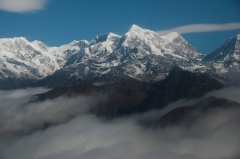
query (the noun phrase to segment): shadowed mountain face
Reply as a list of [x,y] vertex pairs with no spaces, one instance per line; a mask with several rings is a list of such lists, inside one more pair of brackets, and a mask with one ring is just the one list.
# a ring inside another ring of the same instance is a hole
[[162,117],[156,122],[153,124],[155,128],[156,127],[174,126],[176,125],[183,124],[186,126],[191,126],[195,121],[203,116],[203,115],[211,113],[220,109],[228,110],[230,108],[236,110],[240,108],[240,104],[223,98],[210,97],[208,98],[203,100],[192,106],[179,107],[174,109]]
[[171,102],[177,101],[182,98],[196,98],[201,96],[210,91],[219,89],[223,87],[223,85],[217,81],[208,77],[203,75],[199,75],[183,70],[178,67],[174,67],[169,74],[165,80],[153,83],[154,82],[142,82],[135,80],[130,80],[120,83],[107,84],[100,86],[95,86],[91,84],[87,83],[79,85],[73,86],[64,86],[56,88],[48,92],[41,94],[36,95],[32,101],[36,101],[56,98],[62,95],[70,96],[79,95],[91,95],[97,93],[107,94],[109,99],[107,103],[100,103],[98,107],[93,109],[92,112],[103,116],[109,117],[113,117],[119,115],[130,114],[138,112],[141,112],[153,109],[160,109],[164,107]]
[[16,89],[26,87],[30,85],[28,84],[34,82],[35,81],[31,79],[27,79],[11,78],[7,78],[5,79],[0,80],[0,89],[3,90]]
[[151,109],[158,108],[162,108],[171,102],[177,101],[178,100],[182,98],[195,98],[199,97],[212,90],[218,89],[222,88],[222,84],[215,80],[203,75],[199,75],[183,70],[182,69],[178,67],[174,67],[167,77],[160,83],[155,83],[155,85],[153,89],[149,92],[148,98],[146,98],[142,104],[137,108],[134,108],[141,112],[144,111]]

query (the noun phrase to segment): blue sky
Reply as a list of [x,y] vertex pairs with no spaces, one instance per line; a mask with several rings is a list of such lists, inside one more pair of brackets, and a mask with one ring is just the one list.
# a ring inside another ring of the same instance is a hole
[[224,31],[216,31],[204,32],[200,31],[196,33],[185,33],[181,35],[201,53],[209,53],[217,48],[229,38],[240,33],[240,0],[0,0],[0,38],[9,38],[21,36],[25,37],[29,40],[40,40],[50,46],[58,46],[72,41],[85,39],[91,41],[96,35],[111,32],[122,35],[128,31],[133,23],[141,27],[155,31],[161,31],[183,26],[194,24],[216,24],[237,23],[235,29],[226,27]]

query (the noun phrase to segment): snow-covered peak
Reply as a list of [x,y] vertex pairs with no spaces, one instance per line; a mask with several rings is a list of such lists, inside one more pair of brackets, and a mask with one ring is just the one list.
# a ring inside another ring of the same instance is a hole
[[89,45],[89,42],[86,40],[81,40],[79,41],[75,40],[73,41],[68,44],[61,45],[60,47],[57,47],[54,49],[58,51],[56,52],[63,53],[68,50],[73,50],[75,52],[79,51],[83,45]]
[[16,37],[12,38],[2,38],[0,39],[0,43],[3,44],[17,43],[21,43],[28,42],[26,38],[22,37]]
[[145,29],[143,29],[140,27],[134,24],[130,27],[129,32],[133,32],[131,31],[136,32],[140,32],[144,30]]
[[77,46],[78,47],[81,42],[77,40],[74,40],[68,44],[65,44],[59,47],[66,46],[67,48],[65,49],[68,49],[70,47]]
[[31,42],[31,44],[36,46],[34,47],[40,50],[41,51],[45,51],[46,53],[49,49],[49,46],[48,46],[42,42],[37,40],[35,40]]
[[[43,44],[43,42],[42,42],[38,40],[35,40],[31,42],[34,44]],[[44,44],[44,45],[45,45],[46,44]]]
[[237,35],[227,40],[222,46],[218,48],[214,51],[206,56],[203,60],[204,62],[215,61],[221,62],[224,61],[229,63],[227,64],[230,64],[235,61],[240,61],[240,43],[239,38],[240,40],[240,34]]
[[84,40],[80,40],[79,43],[83,43],[87,45],[91,44],[88,42],[90,41]]
[[168,34],[164,36],[160,36],[164,39],[168,39],[166,40],[172,41],[177,38],[181,37],[179,33],[177,32],[170,32],[172,33],[168,33]]
[[13,38],[4,38],[0,39],[0,46],[1,50],[4,50],[13,52],[24,49],[25,48],[29,45],[30,45],[30,42],[25,39],[27,38],[21,37],[15,37]]
[[194,48],[190,45],[188,43],[185,39],[181,37],[179,33],[175,32],[169,33],[168,35],[162,36],[156,32],[147,29],[143,29],[135,25],[132,25],[128,32],[124,35],[120,41],[121,42],[118,47],[124,46],[125,47],[130,47],[131,49],[135,48],[139,48],[140,50],[144,50],[145,55],[146,54],[152,54],[164,56],[168,54],[172,56],[176,56],[179,58],[185,58],[190,59],[196,56],[198,56],[198,54],[195,48]]
[[110,32],[108,35],[108,38],[113,37],[122,37],[114,33]]
[[145,34],[154,33],[156,33],[150,30],[144,29],[134,24],[130,27],[129,31],[124,35],[128,36],[132,36],[136,35],[134,36],[138,35],[136,36],[141,36]]
[[77,40],[72,40],[74,41],[70,42],[70,44],[74,44],[73,45],[77,43],[79,43],[79,41]]
[[27,41],[25,37],[15,37],[11,38],[4,38],[0,39],[2,41]]
[[122,37],[118,35],[111,32],[108,34],[107,40],[111,40],[110,41],[117,39],[115,38],[120,38]]
[[238,40],[240,40],[240,34],[236,35],[237,39]]
[[[135,25],[132,25],[128,32],[125,34],[122,40],[122,44],[121,45],[132,47],[137,47],[145,45],[151,45],[151,46],[155,47],[155,45],[159,44],[159,43],[161,39],[160,35],[153,31],[145,29],[143,29],[138,26],[134,24]],[[155,49],[154,47],[153,49]]]
[[62,60],[49,53],[50,48],[46,45],[39,41],[37,41],[29,42],[26,38],[22,37],[17,37],[13,38],[8,38],[0,39],[0,75],[1,73],[0,79],[9,77],[14,78],[25,78],[36,79],[44,77],[52,73],[56,70],[60,68],[59,64],[58,63]]
[[107,42],[113,43],[116,39],[120,38],[121,36],[118,35],[110,32],[110,33],[99,35],[96,36],[95,39],[92,40],[90,45],[93,45],[98,43]]
[[74,46],[78,46],[84,44],[89,45],[89,42],[86,40],[81,40],[77,41],[79,40],[75,40],[66,45]]

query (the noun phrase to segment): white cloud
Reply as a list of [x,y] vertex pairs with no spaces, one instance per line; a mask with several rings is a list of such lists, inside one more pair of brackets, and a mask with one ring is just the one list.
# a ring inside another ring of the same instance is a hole
[[[141,114],[109,120],[105,120],[89,114],[85,114],[80,107],[89,105],[97,99],[88,97],[81,96],[74,98],[68,98],[60,97],[55,100],[29,104],[24,106],[20,106],[24,101],[28,101],[32,94],[39,93],[46,90],[40,88],[36,89],[32,89],[8,91],[0,91],[0,99],[1,103],[0,112],[0,127],[6,129],[7,126],[21,126],[26,129],[32,128],[32,126],[37,126],[41,123],[45,122],[54,121],[55,125],[43,130],[38,126],[39,130],[27,135],[21,136],[5,137],[0,134],[0,158],[5,159],[67,159],[92,159],[96,158],[101,159],[123,159],[127,158],[136,159],[151,159],[156,158],[179,159],[234,159],[239,158],[240,138],[239,133],[240,109],[216,109],[204,114],[190,127],[185,127],[181,125],[155,129],[146,129],[137,124],[142,120],[149,117],[148,113]],[[219,97],[224,97],[239,102],[240,88],[231,87],[209,93],[205,98],[211,95]],[[164,110],[158,110],[158,118],[167,112],[171,109],[184,105],[192,105],[199,100],[180,100],[170,105]],[[67,122],[61,120],[76,112],[79,116]]]
[[15,90],[5,91],[0,91],[0,99],[1,103],[0,108],[0,136],[23,135],[31,133],[34,131],[43,129],[48,126],[60,124],[66,122],[75,117],[83,113],[87,112],[101,100],[103,102],[107,100],[107,96],[103,95],[82,96],[78,96],[69,98],[62,96],[53,100],[46,100],[42,102],[29,103],[29,101],[34,94],[42,93],[47,91],[47,89],[41,88],[30,88],[28,89]]
[[181,34],[193,33],[200,32],[209,32],[220,31],[235,30],[240,29],[240,22],[236,22],[236,23],[216,24],[194,24],[182,26],[166,30],[162,30],[157,32],[161,35],[165,35],[171,32],[177,32]]
[[47,1],[48,0],[0,0],[0,10],[2,10],[10,12],[16,12],[20,13],[23,12],[27,12],[39,10],[43,9]]
[[101,120],[93,115],[83,114],[67,123],[51,127],[43,131],[39,131],[27,136],[21,137],[17,137],[12,140],[0,141],[0,149],[4,159],[33,159],[31,158],[40,159],[90,159],[124,159],[128,158],[135,159],[151,159],[156,158],[179,159],[229,159],[239,155],[239,144],[240,140],[239,131],[239,119],[240,111],[232,110],[220,110],[207,114],[199,120],[190,128],[180,126],[174,127],[169,127],[162,129],[145,129],[135,123],[138,118],[121,118],[110,121]]

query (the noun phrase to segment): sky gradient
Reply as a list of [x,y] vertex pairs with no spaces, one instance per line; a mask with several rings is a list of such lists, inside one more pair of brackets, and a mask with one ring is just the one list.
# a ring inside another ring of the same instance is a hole
[[[72,0],[0,0],[0,38],[9,38],[22,36],[30,40],[39,40],[50,46],[57,46],[68,43],[74,40],[81,40],[85,39],[91,41],[96,35],[111,32],[124,36],[133,23],[143,28],[155,31],[161,31],[183,26],[195,24],[215,24],[240,23],[240,1],[236,0],[213,0],[209,1],[205,0],[183,0],[179,1],[167,0],[103,0],[90,0],[86,1]],[[201,53],[207,54],[213,51],[222,44],[229,38],[240,33],[240,29],[228,30],[222,31],[216,31],[182,34],[183,37]]]

